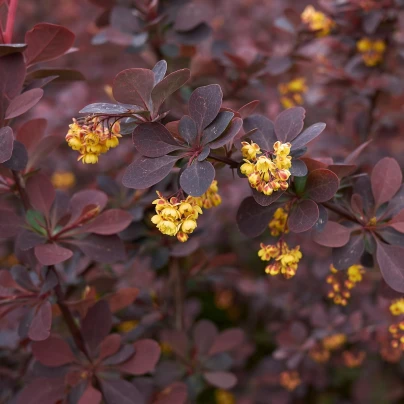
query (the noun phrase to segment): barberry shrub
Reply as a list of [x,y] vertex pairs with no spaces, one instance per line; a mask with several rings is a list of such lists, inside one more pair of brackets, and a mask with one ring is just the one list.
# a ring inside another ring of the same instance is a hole
[[[15,0],[0,1],[0,75],[0,402],[22,404],[118,404],[201,404],[327,402],[399,402],[403,401],[401,356],[404,349],[404,195],[400,128],[401,99],[402,16],[404,5],[401,1],[327,1],[320,5],[285,1],[199,1],[123,2],[113,0],[65,1],[59,10],[37,4],[27,7]],[[78,35],[60,25],[33,22],[39,14],[73,26]],[[77,69],[55,67],[59,58]]]

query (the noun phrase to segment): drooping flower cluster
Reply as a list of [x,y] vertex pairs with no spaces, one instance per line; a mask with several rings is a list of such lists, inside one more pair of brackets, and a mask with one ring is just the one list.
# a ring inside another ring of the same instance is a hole
[[400,322],[390,325],[389,330],[392,339],[391,342],[391,346],[394,348],[398,348],[402,351],[404,351],[404,321],[400,321]]
[[202,195],[198,197],[194,197],[194,198],[196,202],[201,208],[208,209],[215,207],[221,204],[221,198],[219,194],[218,193],[218,185],[216,180],[214,180],[206,192]]
[[300,259],[303,257],[299,245],[292,249],[289,249],[288,245],[283,241],[279,241],[276,245],[266,245],[262,243],[260,245],[261,248],[258,252],[258,256],[264,261],[272,261],[265,269],[265,272],[273,276],[277,275],[280,273],[287,279],[293,277],[296,273]]
[[65,138],[69,146],[80,153],[78,160],[81,160],[83,164],[96,164],[100,155],[106,153],[109,149],[117,147],[119,144],[119,138],[122,137],[120,133],[120,126],[119,122],[115,122],[111,127],[105,127],[97,118],[93,118],[89,123],[80,124],[76,119],[73,119],[73,123],[69,125],[69,130]]
[[346,306],[351,295],[351,290],[363,279],[364,269],[361,265],[354,265],[349,267],[347,271],[339,271],[332,265],[330,265],[330,270],[331,274],[326,278],[326,282],[331,285],[331,289],[328,294],[328,298],[332,299],[335,304],[339,305]]
[[303,95],[307,92],[308,88],[306,84],[306,79],[303,77],[299,77],[285,83],[280,83],[278,86],[278,91],[280,95],[280,102],[282,106],[286,109],[294,107],[303,104]]
[[291,162],[292,158],[289,154],[290,153],[291,143],[286,143],[282,144],[280,141],[274,142],[273,153],[266,152],[272,157],[266,155],[256,156],[262,153],[259,145],[253,142],[242,142],[242,146],[241,150],[244,158],[245,163],[241,165],[240,169],[241,173],[247,176],[251,187],[266,195],[270,195],[275,191],[288,189],[288,180],[291,174],[289,170],[292,164]]
[[304,10],[301,15],[301,19],[303,23],[307,25],[308,29],[313,32],[316,32],[317,36],[320,37],[327,36],[335,26],[335,22],[330,18],[322,12],[318,11],[312,6],[308,5]]
[[301,383],[301,379],[298,372],[296,371],[284,371],[280,373],[279,379],[280,385],[289,391],[292,391],[296,389]]
[[286,210],[282,208],[278,208],[275,212],[272,219],[269,224],[269,228],[272,236],[276,237],[282,234],[286,234],[290,232],[289,231],[287,224],[288,214],[287,210]]
[[386,49],[386,45],[384,41],[379,39],[377,40],[373,40],[367,37],[360,39],[357,43],[357,50],[361,55],[364,62],[367,66],[372,67],[382,62],[384,54]]
[[401,298],[394,300],[391,304],[389,308],[392,315],[397,316],[404,314],[404,298]]
[[197,222],[198,216],[203,213],[201,208],[192,196],[188,196],[185,200],[181,200],[177,197],[173,197],[168,200],[165,198],[157,191],[159,198],[152,202],[156,205],[155,209],[156,213],[151,219],[161,233],[170,236],[176,236],[179,241],[184,242],[188,240],[189,234],[193,233],[197,226]]

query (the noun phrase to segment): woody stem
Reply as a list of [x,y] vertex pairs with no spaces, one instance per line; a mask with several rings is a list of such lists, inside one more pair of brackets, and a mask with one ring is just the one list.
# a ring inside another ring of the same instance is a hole
[[230,158],[214,154],[215,153],[210,153],[208,157],[214,160],[227,164],[232,168],[237,168],[239,165],[240,164],[236,161]]

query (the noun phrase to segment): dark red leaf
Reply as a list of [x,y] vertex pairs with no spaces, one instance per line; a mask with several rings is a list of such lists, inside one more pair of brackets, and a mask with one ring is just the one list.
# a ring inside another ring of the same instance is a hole
[[144,402],[143,397],[134,385],[129,382],[125,380],[119,379],[101,379],[100,381],[101,389],[103,393],[103,397],[106,404],[135,404]]
[[115,354],[119,349],[121,345],[122,339],[120,335],[118,334],[110,334],[100,343],[99,354],[99,359],[103,359],[110,356]]
[[225,145],[232,141],[239,132],[241,129],[243,124],[243,120],[240,118],[234,118],[223,134],[217,139],[209,144],[210,149],[217,149],[224,146]]
[[392,158],[386,157],[379,161],[374,167],[372,171],[371,178],[372,191],[375,199],[376,208],[377,207],[390,200],[399,190],[402,182],[402,172],[400,167],[396,160]]
[[160,107],[167,98],[176,91],[180,88],[189,80],[190,76],[190,69],[181,69],[170,74],[161,81],[155,85],[151,93],[151,97],[153,105],[153,109],[156,114]]
[[107,298],[110,308],[111,312],[114,313],[125,308],[133,303],[139,293],[139,289],[132,287],[128,287],[126,288],[122,288],[117,291],[108,297]]
[[96,389],[90,384],[88,384],[83,394],[80,398],[77,404],[100,404],[102,400],[102,396],[101,392]]
[[140,189],[144,189],[152,186],[160,181],[168,175],[175,164],[180,157],[167,155],[157,158],[150,158],[141,156],[137,156],[133,162],[128,166],[122,180],[123,185],[129,188]]
[[12,211],[8,210],[0,210],[0,240],[16,236],[20,230],[23,223],[22,219]]
[[274,125],[275,132],[278,139],[283,143],[290,142],[297,137],[303,128],[304,124],[305,113],[305,109],[301,107],[294,107],[284,111],[279,114],[275,120]]
[[37,360],[46,366],[52,367],[56,367],[64,365],[72,362],[76,359],[68,344],[61,337],[57,336],[50,336],[49,338],[43,341],[38,341],[32,344],[32,352],[36,360]]
[[57,378],[37,378],[27,385],[18,396],[16,402],[18,404],[53,404],[58,402],[64,398],[65,392],[64,377],[59,377]]
[[186,141],[188,145],[193,145],[195,142],[197,138],[198,134],[198,130],[195,122],[193,119],[186,115],[184,115],[179,122],[178,129],[180,136]]
[[133,344],[135,351],[133,357],[124,363],[120,364],[118,367],[120,371],[134,375],[142,375],[150,372],[154,370],[157,363],[160,357],[161,351],[159,344],[155,341],[150,339],[146,339],[137,341]]
[[238,112],[243,120],[244,119],[245,119],[251,115],[254,111],[260,102],[259,100],[255,100],[246,104],[238,110]]
[[124,230],[129,226],[132,221],[133,217],[130,213],[120,209],[111,209],[102,213],[93,220],[92,222],[80,229],[80,232],[88,232],[103,235],[112,235],[120,232]]
[[134,355],[135,351],[134,347],[131,345],[126,344],[126,345],[121,346],[119,350],[115,354],[110,356],[103,361],[104,366],[115,366],[120,364],[126,361]]
[[48,216],[51,207],[55,198],[55,190],[49,178],[45,174],[39,173],[29,178],[26,183],[26,190],[32,207],[36,210],[42,213],[46,216]]
[[32,89],[25,92],[21,94],[12,100],[9,105],[6,111],[5,119],[11,119],[21,115],[29,110],[37,104],[42,97],[44,92],[39,88],[35,88],[37,89]]
[[200,245],[200,241],[196,238],[191,238],[191,239],[186,242],[187,243],[182,243],[180,242],[173,245],[170,252],[170,255],[174,257],[184,257],[188,256],[194,252],[198,249]]
[[244,340],[245,336],[243,330],[236,328],[232,328],[234,329],[229,329],[222,332],[217,336],[213,343],[213,344],[208,353],[209,357],[219,353],[226,352],[234,349],[238,346],[241,345]]
[[141,155],[148,157],[161,157],[171,152],[182,148],[172,136],[170,132],[165,127],[165,126],[157,122],[149,122],[137,126],[133,133],[133,143]]
[[188,194],[192,196],[199,196],[206,192],[209,187],[212,183],[215,177],[215,170],[213,166],[210,162],[206,161],[198,162],[200,161],[194,161],[192,165],[186,168],[182,173],[180,177],[180,185],[184,191]]
[[344,161],[345,164],[356,164],[357,162],[357,160],[362,151],[370,144],[372,140],[366,141],[368,142],[363,143],[347,156]]
[[166,329],[162,331],[161,342],[167,343],[175,354],[182,358],[186,358],[190,347],[188,336],[185,332],[178,330],[174,330]]
[[21,265],[15,265],[11,268],[10,272],[12,276],[14,281],[20,286],[25,289],[29,291],[37,291],[37,289],[32,282],[28,269]]
[[180,44],[184,45],[188,45],[190,46],[195,45],[209,37],[213,29],[206,23],[202,23],[193,29],[189,31],[184,32],[180,31],[176,31],[174,37]]
[[404,210],[401,210],[397,215],[393,217],[393,218],[389,223],[389,225],[399,232],[404,233]]
[[298,233],[306,231],[313,227],[316,223],[319,217],[319,210],[317,205],[314,201],[310,200],[302,200],[293,207],[290,213],[288,223],[289,229],[293,232]]
[[345,270],[351,266],[359,263],[365,247],[364,239],[362,234],[358,234],[356,235],[352,235],[350,239],[347,244],[342,247],[333,249],[332,253],[333,263],[336,269]]
[[328,221],[322,231],[313,233],[313,240],[319,244],[323,246],[330,247],[341,247],[348,243],[350,236],[351,230],[348,228],[336,222]]
[[29,328],[28,335],[29,338],[34,341],[40,341],[45,340],[49,337],[52,324],[52,310],[51,303],[46,299],[41,305],[37,306],[31,323]]
[[265,150],[272,151],[274,143],[278,140],[275,134],[274,125],[272,121],[265,117],[260,115],[252,115],[244,120],[243,127],[245,132],[249,132],[253,130],[253,129],[257,129],[253,134],[248,136],[252,141],[258,144],[261,148]]
[[154,74],[151,70],[136,68],[122,70],[115,78],[113,84],[113,95],[116,100],[122,103],[138,105],[143,107],[147,110],[152,110],[151,99],[151,95],[154,85]]
[[24,145],[28,151],[33,150],[36,145],[37,145],[44,135],[47,125],[47,120],[42,118],[30,120],[26,122],[18,129],[16,139]]
[[79,113],[86,114],[104,113],[107,114],[122,114],[126,113],[130,110],[137,109],[132,107],[135,107],[131,105],[123,105],[108,103],[94,103],[88,105],[81,110],[80,109]]
[[72,257],[73,253],[71,250],[54,243],[50,244],[43,244],[35,246],[35,255],[39,262],[43,265],[55,265],[59,263],[63,262]]
[[184,404],[187,402],[188,392],[187,386],[183,383],[179,382],[175,382],[165,388],[162,392],[158,394],[157,399],[153,401],[153,404]]
[[399,292],[404,293],[404,268],[403,264],[404,260],[404,248],[402,247],[390,245],[384,243],[376,239],[377,247],[376,258],[378,262],[382,275],[387,284],[393,289]]
[[25,42],[27,45],[26,51],[24,52],[27,66],[46,61],[55,59],[62,55],[70,49],[73,44],[75,36],[72,32],[62,26],[46,23],[42,23],[34,26],[34,28],[26,33],[25,38]]
[[306,129],[295,139],[291,142],[292,146],[291,150],[296,150],[301,148],[321,134],[324,130],[327,124],[323,123],[317,123],[312,125]]
[[174,29],[178,31],[189,31],[193,29],[199,25],[199,24],[203,23],[208,15],[209,11],[208,7],[202,3],[189,3],[181,7],[178,12],[175,20]]
[[1,44],[0,47],[0,57],[8,55],[14,53],[20,53],[24,51],[26,49],[27,45],[25,44]]
[[21,171],[25,169],[27,165],[28,159],[28,154],[23,144],[18,141],[14,141],[13,144],[13,148],[11,158],[3,163],[5,167],[9,168],[11,170],[17,171]]
[[152,69],[155,78],[154,83],[156,85],[163,80],[167,70],[167,62],[164,60],[160,60],[160,61],[156,63],[154,67]]
[[289,170],[292,176],[299,177],[304,177],[306,174],[307,176],[308,169],[306,165],[302,160],[298,159],[293,159],[291,168]]
[[191,117],[197,125],[200,132],[207,127],[215,119],[219,112],[222,102],[223,93],[219,85],[215,84],[210,85],[197,88],[191,95],[189,102],[189,113]]
[[254,189],[253,190],[252,192],[254,200],[260,205],[263,206],[269,206],[276,202],[284,193],[283,191],[279,191],[275,192],[271,195],[266,195]]
[[235,386],[237,382],[237,378],[236,377],[233,373],[221,371],[216,371],[218,372],[205,372],[203,375],[206,381],[210,384],[216,387],[224,389],[230,389]]
[[85,317],[82,322],[81,327],[81,332],[84,339],[91,352],[94,352],[100,344],[109,333],[111,329],[112,325],[112,317],[110,309],[108,303],[104,300],[99,300],[96,304],[89,309]]
[[30,154],[29,159],[27,166],[27,171],[31,168],[35,168],[41,164],[43,164],[43,160],[47,160],[45,158],[61,144],[62,139],[58,136],[47,136],[42,138]]
[[234,112],[225,111],[221,111],[209,126],[203,131],[202,142],[203,145],[207,144],[217,139],[226,129],[234,116]]
[[329,170],[325,169],[317,169],[309,173],[307,180],[305,192],[306,192],[307,196],[316,202],[323,202],[327,201],[333,197],[337,191],[339,186],[339,180],[336,174]]
[[14,138],[12,129],[10,127],[6,126],[7,127],[0,128],[0,163],[2,163],[10,159],[12,155]]
[[86,210],[86,208],[91,207],[91,208],[98,207],[100,211],[105,207],[108,201],[108,196],[103,192],[96,190],[85,190],[77,192],[73,195],[70,201],[70,205],[71,217],[69,223],[75,222]]
[[207,355],[209,350],[212,346],[214,342],[217,346],[217,339],[218,331],[216,325],[210,321],[206,320],[200,320],[195,325],[193,331],[193,336],[195,347],[196,347],[198,356],[203,356]]
[[267,228],[268,224],[271,219],[276,207],[265,207],[260,205],[255,201],[253,197],[248,197],[242,201],[237,213],[237,223],[240,230],[244,234],[249,237],[255,237],[259,235]]

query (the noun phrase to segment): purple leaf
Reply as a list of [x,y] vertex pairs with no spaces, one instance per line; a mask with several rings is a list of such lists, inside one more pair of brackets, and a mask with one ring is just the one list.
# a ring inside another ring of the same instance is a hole
[[376,208],[388,201],[397,193],[401,186],[402,180],[402,174],[401,169],[396,160],[392,158],[386,157],[379,161],[374,167],[372,171],[371,178],[372,191],[375,199]]
[[206,161],[198,162],[200,161],[194,161],[192,165],[186,168],[182,173],[180,177],[180,185],[183,190],[188,194],[192,196],[199,196],[206,192],[209,187],[214,179],[215,175],[215,170],[213,166],[210,162]]
[[83,394],[80,398],[77,404],[100,404],[102,400],[102,394],[90,384],[88,384]]
[[111,209],[102,213],[93,220],[92,222],[80,229],[80,232],[88,232],[103,235],[112,235],[120,232],[127,228],[132,221],[133,218],[131,214],[123,210],[119,209]]
[[212,29],[209,25],[205,23],[201,23],[196,27],[189,31],[184,32],[178,31],[175,32],[174,37],[178,43],[184,45],[188,45],[193,46],[206,39],[211,35]]
[[126,259],[126,254],[124,245],[122,241],[119,237],[114,235],[108,236],[102,236],[93,234],[82,240],[70,240],[69,242],[75,245],[90,259],[107,264],[115,263]]
[[201,131],[207,127],[215,119],[219,112],[222,102],[223,93],[219,85],[215,84],[210,85],[197,88],[191,95],[189,102],[189,113],[191,117],[197,125],[199,131]]
[[218,334],[218,331],[216,325],[210,321],[206,320],[200,320],[195,325],[193,331],[193,337],[196,349],[197,349],[197,353],[199,357],[207,355],[209,350],[214,342]]
[[100,343],[99,350],[99,359],[104,359],[110,356],[115,354],[119,349],[121,345],[122,339],[120,335],[118,334],[110,334]]
[[5,119],[10,119],[14,118],[23,114],[29,110],[37,104],[42,97],[44,92],[41,88],[36,88],[27,91],[21,94],[12,100],[9,105],[6,111]]
[[73,253],[70,249],[64,248],[57,244],[43,244],[35,246],[35,256],[42,265],[55,265],[65,261],[72,257]]
[[18,44],[1,44],[0,47],[0,57],[8,55],[14,53],[18,53],[22,52],[26,49],[27,45],[22,43]]
[[246,104],[238,110],[238,112],[240,115],[242,119],[246,119],[248,117],[253,113],[260,102],[259,100],[255,100]]
[[180,136],[186,141],[188,145],[193,145],[195,142],[197,138],[198,134],[198,130],[195,122],[192,118],[188,117],[190,116],[184,115],[179,122],[178,129]]
[[57,336],[50,336],[47,340],[43,341],[38,341],[32,344],[32,352],[36,360],[40,362],[44,365],[50,367],[56,367],[64,365],[73,362],[75,359],[75,357],[69,346],[61,337]]
[[31,278],[28,271],[24,266],[20,265],[16,265],[11,268],[10,272],[12,276],[12,277],[17,284],[23,288],[29,291],[37,291],[37,289],[32,282]]
[[13,148],[11,158],[3,163],[5,167],[9,168],[11,170],[17,171],[21,171],[25,169],[27,165],[28,159],[28,154],[26,149],[23,144],[18,141],[14,141],[13,144]]
[[323,202],[327,201],[333,197],[337,191],[339,187],[339,180],[336,174],[329,170],[325,169],[316,169],[309,173],[307,180],[306,187],[305,191],[307,196],[316,202]]
[[341,247],[347,244],[349,240],[351,231],[350,229],[336,222],[328,221],[322,231],[313,233],[313,240],[319,244],[323,246],[330,247]]
[[105,207],[108,201],[108,196],[103,192],[96,190],[85,190],[77,192],[73,195],[70,201],[70,207],[71,217],[69,223],[73,223],[79,219],[81,215],[85,213],[88,208],[98,207],[100,211]]
[[355,171],[357,167],[356,165],[338,164],[332,164],[327,167],[330,171],[331,171],[335,173],[340,179],[349,175]]
[[154,83],[156,85],[163,80],[167,70],[167,62],[164,60],[160,60],[160,61],[156,63],[152,70],[155,78]]
[[30,154],[28,163],[27,170],[31,168],[36,168],[37,165],[43,164],[43,160],[47,160],[45,158],[61,144],[61,137],[57,136],[46,136],[40,140],[38,144]]
[[186,404],[188,395],[188,391],[187,387],[184,383],[178,382],[174,382],[167,387],[160,393],[155,401],[153,401],[153,404]]
[[127,381],[122,379],[100,379],[101,390],[102,390],[104,399],[106,404],[131,404],[144,403],[143,397],[134,385]]
[[183,69],[174,72],[165,77],[163,80],[156,84],[151,93],[151,97],[153,105],[153,110],[156,114],[165,100],[172,94],[180,88],[189,80],[190,76],[190,69]]
[[234,118],[229,125],[223,134],[217,139],[210,143],[209,142],[209,147],[212,149],[217,149],[227,144],[232,141],[239,132],[242,127],[244,121],[240,118]]
[[168,155],[157,158],[150,158],[141,156],[137,156],[133,162],[127,167],[122,180],[123,185],[129,188],[140,189],[148,188],[157,183],[166,177],[174,166],[176,162],[181,157]]
[[16,236],[20,230],[23,223],[22,219],[12,211],[8,210],[0,210],[0,240]]
[[237,223],[240,230],[244,234],[249,237],[255,237],[259,235],[267,228],[268,224],[271,219],[273,214],[276,209],[275,207],[265,207],[260,205],[255,201],[253,197],[248,197],[242,201],[237,213]]
[[291,150],[296,150],[301,148],[321,134],[324,130],[327,124],[323,123],[317,123],[312,125],[306,129],[295,139],[291,142],[292,144]]
[[10,159],[12,155],[14,138],[12,129],[10,127],[6,126],[7,127],[0,128],[0,163],[2,163]]
[[388,245],[376,239],[377,247],[376,258],[378,262],[382,275],[387,284],[393,289],[399,292],[404,293],[404,268],[403,264],[404,260],[404,248],[396,246]]
[[154,86],[154,74],[151,70],[136,68],[122,70],[115,78],[113,84],[113,95],[116,100],[121,103],[138,105],[143,107],[147,110],[151,110],[151,93]]
[[125,361],[126,361],[131,357],[132,357],[135,352],[134,346],[126,344],[121,347],[118,352],[110,356],[103,361],[103,365],[110,366],[114,366],[120,364]]
[[356,235],[352,235],[348,243],[341,247],[333,249],[332,254],[333,263],[336,269],[344,270],[358,263],[364,251],[365,245],[362,233]]
[[186,242],[187,243],[182,243],[180,242],[173,245],[170,252],[170,255],[174,257],[184,257],[188,256],[194,252],[198,249],[200,245],[200,241],[196,238],[191,238],[191,239]]
[[202,3],[197,4],[193,3],[188,3],[179,9],[176,16],[174,27],[175,31],[189,31],[195,28],[199,25],[204,22],[209,15],[209,11],[207,6]]
[[202,140],[203,145],[207,144],[216,139],[225,131],[234,116],[234,113],[227,111],[221,111],[210,125],[203,131]]
[[292,176],[299,177],[303,177],[307,174],[308,170],[306,164],[301,160],[297,159],[293,159],[291,168],[289,170]]
[[17,396],[16,404],[53,404],[58,402],[64,398],[65,394],[65,386],[63,376],[58,378],[36,378],[26,386],[24,388],[21,393]]
[[254,199],[259,205],[264,206],[269,206],[278,200],[284,193],[283,191],[279,191],[275,192],[271,195],[266,195],[254,189],[253,188],[252,193]]
[[141,155],[154,158],[163,156],[171,152],[182,148],[172,136],[165,126],[157,122],[149,122],[147,123],[141,124],[136,127],[133,133],[133,143]]
[[42,23],[34,26],[34,28],[26,33],[25,38],[25,42],[27,45],[26,51],[24,52],[27,66],[46,61],[55,59],[62,55],[70,49],[73,44],[75,36],[72,32],[62,26],[46,23]]
[[47,300],[37,307],[28,332],[28,336],[31,340],[36,341],[40,341],[45,340],[49,337],[52,323],[52,310],[51,303]]
[[216,387],[224,389],[230,389],[236,385],[237,381],[237,379],[235,375],[229,372],[219,371],[215,372],[205,372],[203,375],[206,381],[210,384]]
[[46,216],[48,216],[51,207],[55,198],[55,190],[49,178],[45,174],[39,173],[29,178],[26,183],[26,190],[32,207],[36,210],[42,213]]
[[289,216],[288,225],[290,230],[295,233],[298,233],[306,231],[313,227],[316,223],[318,219],[319,215],[319,210],[317,205],[314,201],[310,200],[302,200],[293,207]]
[[226,352],[234,349],[238,346],[241,345],[245,337],[244,333],[241,329],[237,328],[232,328],[234,329],[229,329],[222,332],[217,336],[213,343],[213,344],[208,353],[209,357],[219,353]]
[[372,140],[368,140],[367,142],[363,143],[347,156],[344,161],[345,164],[353,164],[357,162],[359,156],[364,149],[370,144]]
[[253,134],[248,136],[252,141],[258,144],[261,148],[265,150],[272,151],[274,144],[277,140],[274,129],[274,124],[267,118],[263,116],[259,115],[252,115],[244,120],[243,125],[245,132],[249,132],[254,129],[258,129]]
[[119,365],[118,367],[121,372],[128,373],[134,375],[142,375],[153,371],[160,357],[161,351],[159,344],[155,341],[150,339],[145,339],[137,341],[133,344],[135,351],[135,353],[132,358],[125,362]]
[[278,139],[283,143],[290,142],[297,137],[303,128],[304,124],[305,113],[305,109],[301,107],[295,107],[286,110],[280,113],[275,120],[274,125],[275,132]]
[[18,129],[17,133],[16,140],[20,141],[26,148],[29,151],[33,150],[35,147],[43,137],[47,126],[47,120],[42,118],[37,119],[33,119],[26,122]]
[[200,162],[201,162],[206,159],[209,155],[211,150],[209,146],[207,145],[208,146],[204,146],[202,150],[196,159]]
[[93,114],[97,113],[114,114],[122,114],[126,113],[130,110],[134,110],[133,105],[123,105],[108,103],[94,103],[88,105],[81,110],[80,109],[79,113],[84,114]]

